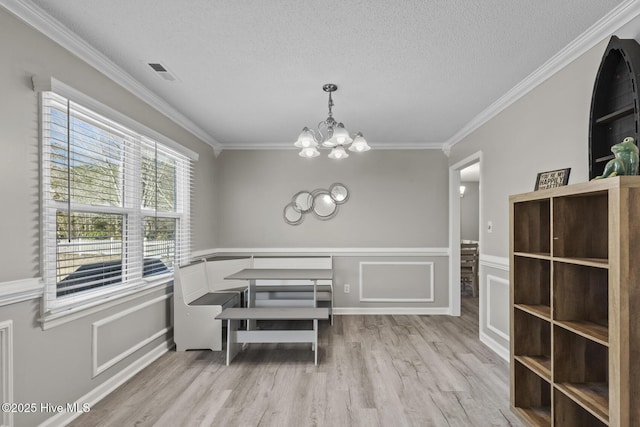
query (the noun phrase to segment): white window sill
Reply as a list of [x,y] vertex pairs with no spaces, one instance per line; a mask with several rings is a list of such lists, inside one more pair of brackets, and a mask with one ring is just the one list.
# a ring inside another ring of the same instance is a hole
[[44,313],[39,320],[44,331],[78,319],[115,306],[120,305],[154,292],[163,287],[166,287],[173,282],[173,273],[170,273],[143,280],[139,286],[132,287],[128,287],[122,290],[92,297],[84,301],[76,301],[67,305],[56,307],[55,311],[49,311]]

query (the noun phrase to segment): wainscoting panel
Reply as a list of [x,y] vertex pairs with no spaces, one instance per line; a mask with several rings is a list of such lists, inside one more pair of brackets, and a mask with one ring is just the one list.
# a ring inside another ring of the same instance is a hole
[[[13,355],[14,351],[13,346],[13,322],[11,320],[0,323],[0,390],[2,403],[13,403]],[[2,420],[2,426],[13,427],[13,416],[11,412],[2,411],[2,415],[0,419]]]
[[510,330],[509,307],[510,290],[509,275],[509,258],[492,257],[481,254],[479,266],[480,285],[479,326],[479,334],[480,340],[508,363],[510,354]]
[[410,303],[419,302],[434,302],[435,297],[434,262],[360,262],[360,274],[359,293],[361,302],[406,302]]
[[[166,294],[153,299],[92,323],[92,358],[93,378],[155,340],[167,334],[172,329],[171,324],[170,308],[172,294]],[[153,314],[158,312],[157,307],[152,307],[159,304],[164,305],[166,309],[165,315],[158,316]],[[137,328],[129,328],[130,324],[135,324]]]
[[486,281],[486,302],[487,324],[487,329],[491,331],[507,341],[510,341],[509,332],[509,281],[489,274]]

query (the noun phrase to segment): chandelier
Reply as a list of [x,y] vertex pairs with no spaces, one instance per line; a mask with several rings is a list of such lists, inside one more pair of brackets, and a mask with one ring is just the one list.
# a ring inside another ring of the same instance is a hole
[[326,120],[319,122],[317,132],[305,126],[294,145],[301,149],[299,156],[307,158],[312,158],[320,155],[319,148],[331,150],[328,157],[334,159],[341,159],[346,158],[350,155],[344,150],[346,146],[350,152],[364,152],[370,150],[370,148],[362,134],[358,132],[352,139],[342,123],[339,123],[333,118],[332,111],[333,104],[332,93],[336,91],[338,87],[334,84],[324,84],[323,90],[329,93],[328,108],[329,112]]

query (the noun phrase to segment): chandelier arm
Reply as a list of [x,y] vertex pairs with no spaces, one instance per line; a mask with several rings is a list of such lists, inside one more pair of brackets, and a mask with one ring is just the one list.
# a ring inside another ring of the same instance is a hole
[[[326,120],[324,121],[320,121],[318,124],[317,129],[316,131],[319,137],[318,139],[317,137],[317,142],[320,144],[325,141],[325,137],[329,138],[328,137],[330,127]],[[325,133],[323,133],[322,128],[326,128]]]
[[319,133],[321,137],[323,135],[318,131],[320,130],[316,130],[309,128],[308,129],[312,134],[317,143],[320,143],[321,141],[318,137],[318,135]]

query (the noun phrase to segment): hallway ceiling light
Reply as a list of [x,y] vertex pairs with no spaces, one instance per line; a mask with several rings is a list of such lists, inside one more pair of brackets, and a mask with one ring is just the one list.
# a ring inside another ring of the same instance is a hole
[[317,131],[304,127],[302,131],[294,145],[302,150],[298,153],[301,157],[312,158],[320,155],[319,149],[330,149],[329,158],[336,159],[348,158],[349,154],[345,150],[346,146],[350,152],[363,152],[371,150],[362,134],[358,133],[352,138],[344,127],[343,123],[339,123],[333,118],[332,113],[333,102],[332,97],[332,93],[336,91],[338,87],[334,84],[324,84],[323,90],[329,93],[328,108],[329,112],[326,120],[319,122]]

